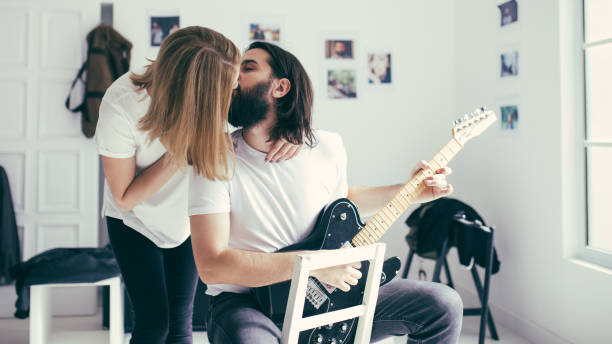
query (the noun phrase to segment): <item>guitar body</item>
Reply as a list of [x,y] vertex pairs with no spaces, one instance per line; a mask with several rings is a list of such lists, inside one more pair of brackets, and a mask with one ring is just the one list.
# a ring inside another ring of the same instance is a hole
[[[313,230],[309,236],[299,243],[287,247],[279,251],[292,251],[334,249],[352,246],[351,241],[365,224],[361,220],[356,207],[350,200],[342,198],[333,202],[322,211]],[[303,317],[320,314],[361,304],[369,263],[365,260],[361,266],[362,277],[357,285],[352,287],[348,293],[325,286],[313,277],[309,278],[306,301],[304,307]],[[304,344],[331,343],[344,344],[352,343],[356,329],[357,317],[326,326],[300,332],[299,343]],[[290,281],[284,282],[253,289],[253,293],[265,314],[278,324],[283,322],[290,289]],[[398,257],[393,257],[384,262],[381,278],[381,286],[393,279],[399,270],[401,263]]]

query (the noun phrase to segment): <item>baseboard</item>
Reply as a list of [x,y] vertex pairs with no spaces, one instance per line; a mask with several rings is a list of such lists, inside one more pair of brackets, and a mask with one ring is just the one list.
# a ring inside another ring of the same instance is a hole
[[[544,328],[535,323],[524,319],[511,312],[497,306],[493,304],[489,303],[489,307],[494,317],[495,325],[498,327],[499,336],[503,338],[503,331],[500,331],[500,327],[510,330],[532,343],[563,344],[571,344],[573,343]],[[473,290],[469,290],[455,284],[455,288],[463,298],[465,304],[473,305],[477,306],[479,303],[477,295]]]

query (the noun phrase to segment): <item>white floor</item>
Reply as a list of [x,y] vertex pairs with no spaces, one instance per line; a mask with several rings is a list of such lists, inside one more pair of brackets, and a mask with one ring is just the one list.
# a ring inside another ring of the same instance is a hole
[[[108,332],[101,330],[101,317],[99,316],[79,317],[55,317],[53,320],[53,329],[57,331],[52,337],[52,341],[47,344],[65,344],[78,343],[97,344],[108,343]],[[29,336],[28,331],[29,320],[12,319],[9,318],[5,319],[0,319],[0,344],[27,344]],[[465,317],[464,324],[459,344],[473,344],[478,342],[478,335],[479,317]],[[528,344],[528,341],[509,331],[496,325],[500,336],[500,341],[495,341],[489,338],[485,341],[488,343],[511,344]],[[208,344],[205,332],[194,332],[194,344]],[[379,344],[402,344],[406,342],[405,338],[400,337],[387,339]],[[129,344],[129,333],[126,337],[124,344]]]

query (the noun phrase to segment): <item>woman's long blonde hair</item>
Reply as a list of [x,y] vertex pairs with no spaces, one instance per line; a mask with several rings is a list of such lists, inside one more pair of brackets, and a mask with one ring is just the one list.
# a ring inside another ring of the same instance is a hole
[[156,60],[151,63],[142,75],[131,73],[131,79],[134,84],[146,90],[151,100],[147,113],[139,122],[139,129],[148,132],[150,140],[160,139],[164,145],[173,162],[183,167],[186,162],[192,165],[196,174],[200,174],[209,179],[227,180],[229,176],[229,161],[233,156],[233,148],[227,125],[227,119],[233,86],[240,58],[240,51],[231,41],[216,31],[204,27],[192,26],[178,30],[167,37],[162,43]]

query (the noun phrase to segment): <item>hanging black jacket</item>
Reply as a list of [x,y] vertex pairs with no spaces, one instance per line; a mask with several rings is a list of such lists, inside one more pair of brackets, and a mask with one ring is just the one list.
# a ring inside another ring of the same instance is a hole
[[[459,233],[463,228],[454,219],[455,214],[462,212],[469,221],[479,220],[484,226],[485,223],[481,216],[470,206],[456,199],[450,198],[442,198],[423,204],[412,212],[405,223],[411,228],[406,238],[410,249],[420,256],[433,259],[437,259],[440,253],[442,242],[448,237],[447,251],[454,246],[458,249],[461,264],[468,266],[473,258],[478,265],[485,266],[485,253],[486,249],[485,238],[481,235],[464,232]],[[491,273],[497,273],[500,264],[495,248]]]
[[16,282],[15,286],[18,297],[15,304],[16,308],[15,317],[20,318],[28,318],[29,312],[30,286],[38,284],[63,283],[82,283],[95,282],[116,276],[120,274],[119,268],[110,245],[103,248],[57,248],[45,251],[12,268],[11,273]]
[[20,261],[20,250],[18,234],[15,216],[11,194],[8,178],[4,168],[0,165],[0,285],[6,284],[10,284],[13,280],[10,275],[9,269]]

